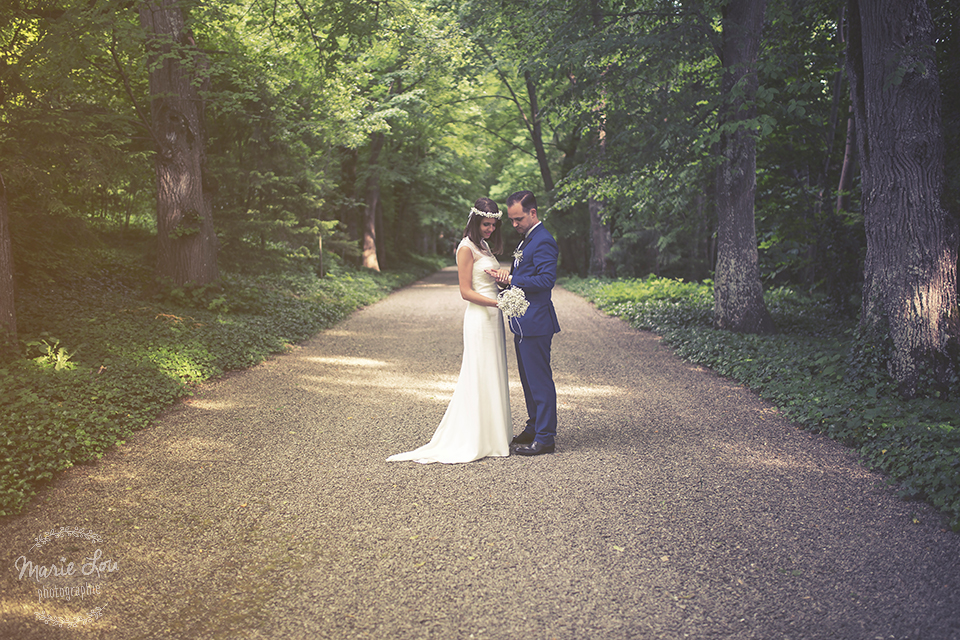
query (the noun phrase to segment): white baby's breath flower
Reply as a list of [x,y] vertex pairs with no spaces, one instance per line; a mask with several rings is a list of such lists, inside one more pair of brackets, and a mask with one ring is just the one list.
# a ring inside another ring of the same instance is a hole
[[468,218],[475,215],[489,218],[500,219],[503,212],[490,212],[482,211],[474,207],[472,207]]
[[524,315],[529,305],[522,288],[512,287],[501,292],[498,296],[498,307],[507,319],[518,318]]
[[514,260],[518,263],[522,261],[523,255],[523,251],[519,248],[514,251],[513,256]]

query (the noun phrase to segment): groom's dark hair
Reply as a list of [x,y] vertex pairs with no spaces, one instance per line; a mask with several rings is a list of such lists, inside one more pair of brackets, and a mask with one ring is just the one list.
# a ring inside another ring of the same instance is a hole
[[537,203],[534,194],[530,191],[525,190],[516,192],[507,197],[506,204],[507,208],[518,202],[519,202],[524,212],[526,213],[533,209],[537,208]]

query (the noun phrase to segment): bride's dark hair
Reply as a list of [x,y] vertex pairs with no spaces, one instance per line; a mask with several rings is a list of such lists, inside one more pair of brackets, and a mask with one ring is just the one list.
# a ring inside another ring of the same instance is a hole
[[[463,236],[468,238],[478,247],[483,247],[483,238],[480,229],[481,222],[488,218],[474,214],[469,216],[468,222],[464,231]],[[501,231],[502,221],[500,218],[494,218],[496,225],[495,230],[487,242],[492,253],[500,255],[503,251],[503,243]],[[480,211],[491,213],[499,213],[500,211],[496,203],[489,198],[481,197],[474,204],[474,208]]]

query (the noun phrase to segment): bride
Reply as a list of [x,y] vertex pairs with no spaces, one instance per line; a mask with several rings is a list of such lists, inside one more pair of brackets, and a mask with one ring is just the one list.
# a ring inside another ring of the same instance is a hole
[[463,323],[464,352],[460,374],[450,403],[430,442],[415,450],[390,456],[387,461],[414,461],[422,463],[463,463],[490,456],[509,456],[509,437],[512,432],[506,360],[504,323],[497,302],[498,289],[494,279],[485,273],[485,269],[499,269],[499,263],[493,254],[502,252],[501,214],[496,203],[487,198],[479,198],[471,210],[463,237],[456,252],[460,295],[468,302]]

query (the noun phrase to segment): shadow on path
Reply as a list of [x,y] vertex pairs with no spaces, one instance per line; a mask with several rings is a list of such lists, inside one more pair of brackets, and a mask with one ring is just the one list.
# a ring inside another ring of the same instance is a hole
[[[457,294],[455,270],[446,270],[391,295],[280,357],[210,383],[96,464],[70,469],[20,516],[2,521],[0,638],[557,638],[721,638],[960,639],[960,537],[947,531],[929,506],[896,500],[881,478],[859,467],[853,453],[828,440],[798,430],[755,395],[710,372],[676,359],[652,334],[637,332],[562,289],[554,293],[562,330],[553,343],[560,421],[557,454],[529,459],[513,457],[458,465],[386,464],[386,456],[426,443],[443,413],[460,369],[463,302]],[[18,557],[45,566],[84,562],[98,548],[118,566],[99,577],[77,575],[40,581],[18,577]],[[512,410],[518,429],[525,413],[510,344]],[[91,613],[94,619],[62,628],[37,620],[39,611],[71,621]],[[84,583],[97,588],[81,597],[43,588]],[[40,534],[62,526],[84,530],[36,542]]]

